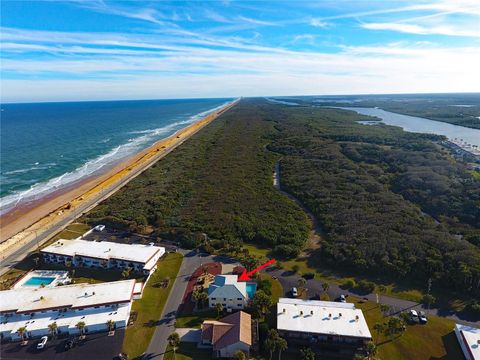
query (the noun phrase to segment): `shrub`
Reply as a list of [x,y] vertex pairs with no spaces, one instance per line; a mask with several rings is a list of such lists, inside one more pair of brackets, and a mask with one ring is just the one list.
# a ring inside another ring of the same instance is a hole
[[477,302],[475,301],[467,305],[466,310],[468,312],[475,316],[480,317],[480,302]]
[[307,280],[313,279],[315,275],[315,273],[311,272],[307,272],[305,273],[301,276]]
[[355,288],[356,284],[354,280],[353,279],[349,279],[345,281],[343,285],[345,288],[350,289]]
[[367,280],[360,280],[357,284],[356,289],[357,289],[362,292],[366,293],[370,293],[374,292],[375,288],[375,283],[372,282]]
[[422,303],[429,306],[435,303],[436,302],[436,298],[433,295],[429,294],[425,294],[422,299]]
[[272,283],[271,281],[267,279],[262,279],[264,280],[258,280],[257,283],[257,290],[261,290],[267,294],[267,295],[271,296],[272,292],[271,291],[272,287]]
[[296,273],[298,272],[300,268],[299,269],[299,265],[295,264],[292,266],[292,270],[295,274]]
[[297,257],[300,251],[301,250],[297,247],[299,246],[295,247],[290,245],[280,244],[282,245],[279,245],[274,248],[274,252],[278,257],[287,259],[291,259]]

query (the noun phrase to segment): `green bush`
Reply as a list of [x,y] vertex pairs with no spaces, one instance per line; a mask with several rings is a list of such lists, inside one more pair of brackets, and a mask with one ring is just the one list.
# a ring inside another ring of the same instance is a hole
[[365,280],[361,279],[363,280],[358,281],[356,286],[355,288],[364,293],[373,293],[375,290],[375,283],[371,282],[372,281]]

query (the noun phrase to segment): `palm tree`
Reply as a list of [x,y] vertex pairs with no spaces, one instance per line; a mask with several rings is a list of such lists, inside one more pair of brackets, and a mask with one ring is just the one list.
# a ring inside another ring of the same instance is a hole
[[326,282],[324,283],[322,283],[322,288],[324,292],[327,292],[329,288],[329,284]]
[[129,267],[125,268],[122,272],[122,276],[125,280],[126,279],[130,276],[131,269],[132,268]]
[[201,294],[200,296],[201,291],[197,290],[194,290],[191,297],[192,297],[192,298],[195,302],[195,307],[198,308],[199,301]]
[[377,299],[379,303],[380,301],[381,303],[381,296],[379,295],[386,293],[387,289],[388,288],[384,285],[382,284],[377,286],[378,294],[377,292],[378,297]]
[[198,300],[201,305],[202,303],[202,307],[203,309],[203,305],[207,300],[208,302],[208,295],[205,291],[201,291],[199,295],[199,299]]
[[305,278],[301,277],[298,280],[299,287],[302,289],[302,293],[304,292],[305,288],[307,282]]
[[27,331],[26,327],[21,327],[17,329],[17,334],[21,337],[22,341],[25,341],[25,335]]
[[366,350],[368,355],[368,359],[373,359],[376,353],[377,353],[377,349],[376,345],[372,342],[368,342],[366,346]]
[[86,326],[85,322],[81,321],[80,321],[75,325],[78,330],[79,330],[81,337],[85,336],[84,335],[85,327]]
[[173,348],[174,356],[174,360],[176,357],[176,350],[180,342],[180,338],[178,333],[174,332],[173,333],[169,335],[168,340],[167,338],[169,345]]
[[221,313],[223,310],[223,305],[221,303],[217,303],[216,305],[215,303],[215,308],[217,312],[217,318],[219,318]]
[[315,353],[309,348],[304,348],[300,350],[301,354],[301,360],[315,360]]
[[107,321],[106,324],[108,328],[108,329],[110,332],[114,330],[115,324],[115,322],[114,321],[110,319],[110,320]]
[[269,359],[271,360],[273,355],[273,353],[277,347],[279,338],[280,338],[278,332],[274,329],[270,329],[268,332],[267,338],[264,343],[264,344],[266,348],[269,352]]
[[48,325],[49,332],[51,333],[51,334],[54,339],[56,335],[58,330],[58,327],[56,322],[54,322]]
[[233,358],[233,359],[238,360],[246,360],[246,356],[244,352],[240,350],[238,350],[234,353]]
[[203,275],[207,275],[209,274],[208,270],[208,266],[204,265],[202,268],[202,273]]
[[380,309],[384,316],[385,316],[386,313],[390,311],[391,308],[390,305],[386,304],[380,304]]
[[287,350],[288,346],[288,345],[287,341],[283,338],[282,337],[278,337],[276,344],[276,346],[278,350],[278,359],[281,360],[281,355],[282,351],[283,351]]
[[272,360],[273,353],[275,349],[276,345],[274,340],[269,338],[268,338],[264,341],[264,345],[265,349],[269,352],[269,360]]
[[383,323],[378,322],[374,324],[373,329],[376,331],[377,335],[376,339],[376,343],[378,343],[380,333],[384,331],[385,327]]

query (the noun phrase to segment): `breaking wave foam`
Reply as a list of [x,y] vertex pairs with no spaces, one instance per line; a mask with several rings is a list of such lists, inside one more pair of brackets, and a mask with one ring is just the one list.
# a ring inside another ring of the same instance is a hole
[[[132,155],[164,137],[162,136],[179,130],[187,125],[195,122],[209,114],[222,108],[232,102],[229,101],[219,106],[197,114],[193,115],[188,118],[159,128],[149,129],[130,133],[141,134],[143,135],[129,139],[127,143],[118,146],[112,149],[107,153],[88,161],[74,170],[63,174],[47,181],[34,184],[29,189],[15,192],[0,199],[0,216],[14,208],[21,203],[33,201],[41,198],[68,185],[80,180],[116,163],[122,159]],[[10,172],[11,174],[15,172],[27,172],[38,168],[38,164],[31,168],[15,170]],[[54,163],[45,165],[52,165]],[[8,175],[7,173],[2,175]]]

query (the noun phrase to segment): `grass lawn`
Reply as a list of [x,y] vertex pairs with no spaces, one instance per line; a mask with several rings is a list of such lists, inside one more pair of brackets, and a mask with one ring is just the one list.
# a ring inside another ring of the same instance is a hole
[[[177,348],[175,360],[188,360],[192,359],[199,360],[208,360],[212,359],[212,351],[208,349],[198,349],[195,343],[180,343],[179,349]],[[164,360],[174,360],[174,356],[172,348],[170,345],[168,345],[164,356]]]
[[428,317],[428,324],[424,325],[407,325],[407,330],[399,337],[391,340],[380,333],[378,339],[373,327],[375,323],[386,321],[381,312],[379,307],[376,303],[370,302],[359,303],[359,299],[353,297],[349,297],[349,301],[353,301],[358,308],[362,309],[375,342],[377,342],[379,358],[392,360],[399,359],[441,359],[445,360],[452,359],[462,359],[463,355],[453,332],[454,325],[454,321],[448,319],[432,316]]
[[89,225],[81,223],[75,223],[68,225],[65,229],[58,234],[56,235],[46,243],[43,245],[45,246],[48,244],[52,243],[57,240],[62,239],[67,239],[67,240],[76,238],[82,235],[86,232],[91,228]]
[[[144,290],[142,299],[133,302],[132,311],[137,313],[137,317],[133,325],[129,326],[126,331],[123,346],[123,351],[128,354],[129,358],[132,359],[139,356],[145,352],[152,337],[157,323],[160,317],[174,282],[177,275],[184,256],[180,253],[167,253],[158,263],[158,269],[151,277]],[[166,278],[167,276],[170,280],[167,288],[155,287],[152,285]]]
[[267,279],[272,283],[272,287],[271,290],[272,292],[271,297],[275,304],[276,303],[277,303],[279,298],[284,296],[284,292],[283,288],[281,284],[278,280],[274,279],[267,273],[261,273],[260,276],[262,280]]
[[176,317],[175,328],[200,328],[204,320],[216,319],[217,314],[216,310],[207,310],[205,311],[200,311],[193,314],[189,314],[181,315]]

